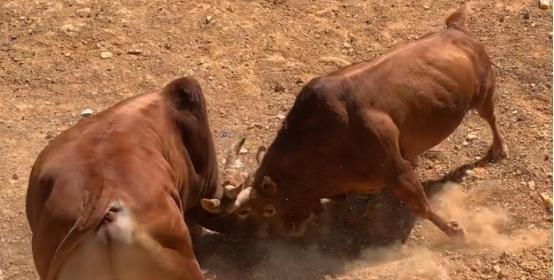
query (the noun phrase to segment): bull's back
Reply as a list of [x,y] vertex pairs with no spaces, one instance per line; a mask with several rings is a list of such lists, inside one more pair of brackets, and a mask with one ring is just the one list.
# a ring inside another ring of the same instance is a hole
[[367,65],[365,70],[355,69],[356,75],[349,76],[347,71],[344,78],[353,86],[349,87],[361,106],[369,110],[377,110],[389,116],[399,129],[400,135],[400,145],[403,153],[409,157],[413,157],[439,143],[455,130],[478,98],[483,94],[480,90],[483,80],[486,76],[483,69],[490,69],[490,61],[482,59],[482,47],[462,31],[449,29],[429,36],[400,48]]

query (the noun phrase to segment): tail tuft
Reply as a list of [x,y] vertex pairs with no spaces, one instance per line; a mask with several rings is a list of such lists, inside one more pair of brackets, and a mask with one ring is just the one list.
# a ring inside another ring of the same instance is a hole
[[467,11],[469,9],[469,5],[466,5],[453,13],[447,18],[446,22],[447,28],[452,28],[460,30],[465,32],[466,30],[465,23]]

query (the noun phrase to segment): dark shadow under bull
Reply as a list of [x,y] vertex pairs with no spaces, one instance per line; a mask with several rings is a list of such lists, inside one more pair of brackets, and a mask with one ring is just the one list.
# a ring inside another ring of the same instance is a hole
[[[346,262],[354,260],[359,257],[362,250],[406,242],[415,223],[416,216],[395,196],[387,192],[369,195],[351,195],[335,199],[326,204],[326,208],[315,226],[301,240],[260,240],[249,238],[237,238],[228,235],[206,232],[193,241],[198,261],[210,279],[291,279],[315,279],[322,278],[326,275],[336,275],[342,273]],[[428,197],[432,197],[441,191],[446,182],[460,182],[468,170],[485,162],[477,161],[459,167],[440,178],[423,182]]]

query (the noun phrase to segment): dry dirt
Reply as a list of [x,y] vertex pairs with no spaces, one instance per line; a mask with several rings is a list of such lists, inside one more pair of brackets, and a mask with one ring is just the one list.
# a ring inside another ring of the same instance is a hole
[[[30,235],[24,212],[25,196],[28,174],[36,156],[50,139],[79,120],[81,111],[88,106],[97,112],[127,97],[156,90],[177,75],[192,75],[200,81],[207,96],[213,132],[220,153],[243,133],[248,136],[246,157],[252,157],[257,145],[269,143],[302,85],[310,79],[352,62],[368,60],[382,54],[397,43],[416,39],[426,33],[444,28],[444,18],[460,5],[460,1],[435,0],[317,1],[282,0],[264,1],[59,0],[2,0],[0,6],[0,186],[0,279],[36,279],[29,247]],[[510,158],[499,163],[471,169],[458,185],[439,195],[438,207],[463,223],[469,232],[470,243],[462,246],[450,244],[429,222],[420,221],[406,245],[366,251],[361,259],[347,264],[343,273],[320,277],[327,279],[552,279],[552,216],[544,207],[538,193],[552,194],[552,13],[538,8],[534,0],[476,1],[467,25],[486,46],[497,68],[497,113],[499,124],[510,150]],[[473,112],[448,140],[423,156],[418,169],[422,179],[437,178],[483,155],[491,138],[486,124]],[[113,57],[101,59],[101,52],[111,52]],[[311,261],[309,255],[296,263],[302,270],[302,261]],[[289,268],[282,267],[283,280]]]

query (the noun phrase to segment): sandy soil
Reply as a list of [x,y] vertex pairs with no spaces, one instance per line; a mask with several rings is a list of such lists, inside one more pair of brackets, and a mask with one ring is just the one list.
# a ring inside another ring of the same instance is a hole
[[[87,107],[99,111],[127,97],[156,90],[172,78],[181,75],[192,75],[200,81],[207,95],[213,131],[220,153],[242,134],[248,135],[246,157],[252,157],[258,145],[269,143],[302,85],[312,78],[353,62],[374,58],[397,44],[443,28],[445,17],[460,5],[460,1],[407,1],[403,0],[351,1],[309,1],[287,0],[258,1],[64,0],[3,0],[0,6],[0,206],[0,279],[36,279],[30,249],[30,233],[25,219],[24,208],[28,174],[36,156],[51,138],[78,121],[80,111]],[[550,279],[552,275],[552,215],[544,207],[538,193],[552,194],[552,11],[540,10],[533,0],[475,1],[468,23],[470,29],[484,42],[497,68],[497,113],[499,124],[510,150],[510,158],[497,164],[471,169],[458,185],[440,194],[436,202],[441,209],[465,224],[471,241],[463,246],[453,246],[428,222],[420,221],[406,246],[367,250],[359,260],[347,262],[339,274],[308,277],[303,279]],[[475,114],[470,114],[462,126],[445,142],[423,156],[418,171],[422,179],[437,178],[483,155],[491,139],[487,125]],[[111,58],[101,58],[101,52],[111,52]],[[302,261],[310,261],[308,257],[296,262],[302,271]],[[268,279],[259,272],[258,279]]]

